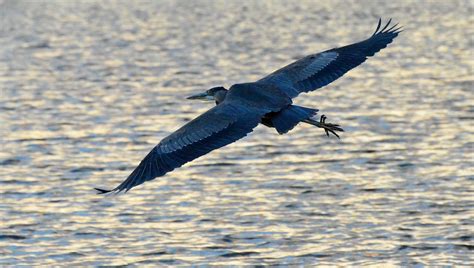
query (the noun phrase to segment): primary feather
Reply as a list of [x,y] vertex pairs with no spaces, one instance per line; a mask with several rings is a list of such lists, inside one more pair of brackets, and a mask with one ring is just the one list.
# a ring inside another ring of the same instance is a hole
[[271,84],[277,86],[289,96],[293,98],[304,92],[312,91],[320,88],[334,81],[345,74],[345,73],[363,63],[368,57],[372,56],[392,42],[395,37],[401,32],[401,28],[395,28],[397,24],[388,29],[391,19],[380,31],[381,21],[380,19],[377,28],[374,34],[369,38],[363,41],[346,46],[332,49],[319,53],[307,56],[282,68],[259,80],[258,82],[264,84]]

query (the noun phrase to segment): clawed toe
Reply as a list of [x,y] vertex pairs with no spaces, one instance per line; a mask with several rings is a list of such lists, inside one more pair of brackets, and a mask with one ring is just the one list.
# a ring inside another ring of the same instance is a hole
[[329,137],[331,135],[328,133],[331,133],[338,138],[340,138],[336,131],[340,131],[343,132],[344,130],[338,124],[326,123],[326,121],[327,117],[325,115],[321,115],[319,121],[316,119],[311,118],[304,120],[303,121],[303,122],[316,126],[320,128],[323,128],[327,136]]
[[321,115],[320,119],[320,123],[325,124],[325,122],[327,118],[325,115]]
[[340,138],[336,131],[341,131],[341,132],[345,131],[337,124],[327,123],[326,122],[327,117],[325,115],[321,115],[320,122],[320,127],[324,128],[324,130],[327,136],[329,137],[331,135],[328,133],[331,133],[337,137],[338,138]]
[[329,133],[330,132],[338,138],[340,138],[340,137],[334,130],[330,129],[325,129],[326,135],[329,137],[330,136]]

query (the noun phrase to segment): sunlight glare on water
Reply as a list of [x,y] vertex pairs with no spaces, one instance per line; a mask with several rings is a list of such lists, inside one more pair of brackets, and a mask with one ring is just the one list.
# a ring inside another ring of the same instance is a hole
[[[60,266],[139,265],[309,265],[314,264],[414,266],[418,264],[472,266],[474,186],[473,149],[474,140],[473,73],[473,4],[469,1],[166,1],[129,2],[125,1],[7,1],[0,1],[0,131],[0,266],[27,265]],[[282,137],[272,129],[261,126],[245,139],[209,154],[163,177],[138,187],[124,195],[106,197],[95,195],[93,187],[112,187],[123,181],[144,156],[165,136],[213,105],[184,98],[212,87],[256,80],[302,56],[362,40],[373,33],[379,16],[399,22],[406,29],[389,47],[327,87],[295,99],[295,104],[316,108],[345,129],[340,140],[325,137],[323,130],[301,125]]]

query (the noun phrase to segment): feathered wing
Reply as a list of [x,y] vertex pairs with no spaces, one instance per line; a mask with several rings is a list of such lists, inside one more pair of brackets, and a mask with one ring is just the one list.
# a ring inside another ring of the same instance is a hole
[[302,92],[306,92],[318,89],[334,81],[345,74],[345,73],[363,63],[368,57],[372,56],[392,42],[395,37],[401,32],[401,27],[396,29],[397,23],[389,28],[391,20],[381,29],[381,20],[379,20],[377,28],[374,34],[369,38],[363,41],[346,46],[307,56],[282,68],[259,80],[258,83],[271,84],[278,87],[290,97],[293,98]]
[[138,166],[128,177],[128,178],[115,188],[111,190],[95,189],[102,193],[127,191],[132,188],[145,182],[161,176],[187,163],[216,149],[220,148],[244,137],[254,129],[259,123],[263,115],[268,112],[267,110],[245,106],[237,103],[227,102],[223,102],[188,123],[164,139],[148,153]]

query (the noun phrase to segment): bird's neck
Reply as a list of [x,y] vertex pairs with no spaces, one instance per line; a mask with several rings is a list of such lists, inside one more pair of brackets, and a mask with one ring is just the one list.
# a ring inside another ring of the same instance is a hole
[[217,92],[214,97],[215,99],[216,105],[224,101],[225,98],[227,93],[227,90],[223,90],[218,92]]

